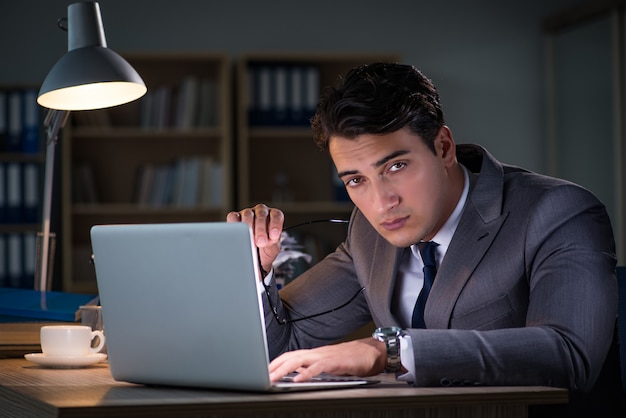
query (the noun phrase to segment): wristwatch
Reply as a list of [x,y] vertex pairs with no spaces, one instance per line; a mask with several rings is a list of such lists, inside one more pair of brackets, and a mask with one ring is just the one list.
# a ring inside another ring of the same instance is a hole
[[379,341],[384,342],[386,346],[387,358],[385,373],[397,373],[401,370],[400,351],[400,340],[403,334],[402,328],[394,327],[382,327],[377,329],[373,332],[372,337]]

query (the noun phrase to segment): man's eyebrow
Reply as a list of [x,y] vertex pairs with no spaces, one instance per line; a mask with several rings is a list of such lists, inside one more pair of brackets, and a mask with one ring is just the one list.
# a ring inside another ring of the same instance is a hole
[[358,170],[347,170],[338,173],[338,177],[341,178],[344,176],[358,174]]
[[[373,166],[377,168],[383,165],[389,161],[400,156],[407,154],[411,151],[408,150],[398,150],[382,158],[374,163]],[[338,177],[341,178],[344,176],[358,174],[358,170],[347,170],[338,173]]]
[[386,156],[374,163],[374,167],[378,168],[386,163],[391,160],[398,157],[409,153],[409,150],[398,150]]

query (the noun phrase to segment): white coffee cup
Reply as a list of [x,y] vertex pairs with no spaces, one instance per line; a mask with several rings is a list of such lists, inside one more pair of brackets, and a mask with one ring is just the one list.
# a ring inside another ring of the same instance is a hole
[[[41,347],[44,355],[51,357],[83,357],[91,354],[100,352],[105,343],[105,337],[102,331],[98,330],[93,331],[89,326],[75,325],[50,325],[42,327],[40,333]],[[98,336],[98,341],[96,346],[92,348],[92,340]]]

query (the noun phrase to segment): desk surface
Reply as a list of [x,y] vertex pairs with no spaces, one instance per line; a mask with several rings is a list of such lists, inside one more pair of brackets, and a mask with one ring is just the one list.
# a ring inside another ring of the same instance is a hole
[[33,417],[114,416],[118,417],[147,415],[154,416],[217,416],[328,417],[345,416],[348,410],[351,416],[419,417],[472,416],[491,417],[527,417],[528,405],[566,403],[569,395],[565,389],[542,387],[482,387],[414,388],[383,376],[381,384],[360,388],[274,394],[250,393],[163,387],[150,387],[114,381],[106,363],[80,369],[48,369],[33,364],[23,359],[2,359],[0,363],[0,417]]

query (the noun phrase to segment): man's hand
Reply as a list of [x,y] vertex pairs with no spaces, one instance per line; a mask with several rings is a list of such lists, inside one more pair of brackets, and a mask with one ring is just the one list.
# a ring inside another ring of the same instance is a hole
[[254,243],[259,250],[259,254],[261,267],[266,273],[270,271],[274,260],[280,252],[280,238],[283,227],[284,219],[284,213],[278,209],[270,208],[263,204],[258,204],[252,208],[247,208],[237,212],[228,212],[226,222],[245,222],[251,227],[254,238]]
[[291,351],[283,354],[272,361],[269,366],[271,380],[275,382],[293,371],[299,374],[293,378],[295,382],[306,381],[321,373],[328,373],[336,375],[371,376],[383,372],[386,364],[386,348],[384,343],[371,338],[357,340],[311,349]]

